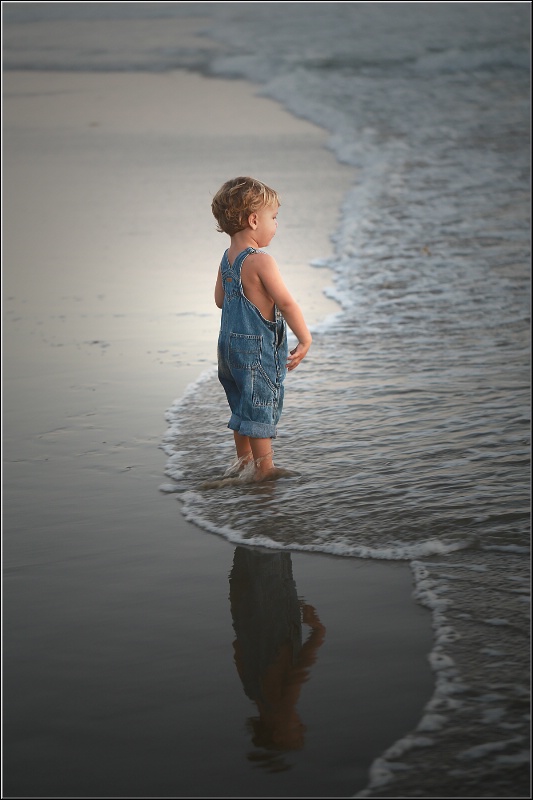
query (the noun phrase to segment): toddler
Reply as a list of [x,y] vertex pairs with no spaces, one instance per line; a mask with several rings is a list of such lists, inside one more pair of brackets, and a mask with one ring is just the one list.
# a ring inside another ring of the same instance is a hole
[[[218,224],[218,230],[230,235],[230,245],[222,257],[215,288],[215,302],[222,310],[218,349],[218,375],[227,397],[231,412],[228,427],[233,430],[238,460],[227,474],[237,474],[252,463],[254,480],[272,479],[287,473],[273,466],[272,440],[277,434],[276,427],[282,411],[286,371],[295,369],[308,352],[312,339],[300,308],[285,286],[274,258],[260,249],[269,245],[277,230],[277,217],[280,201],[277,192],[259,181],[249,177],[238,177],[223,184],[212,200],[212,212]],[[298,340],[297,346],[288,354],[286,322]]]

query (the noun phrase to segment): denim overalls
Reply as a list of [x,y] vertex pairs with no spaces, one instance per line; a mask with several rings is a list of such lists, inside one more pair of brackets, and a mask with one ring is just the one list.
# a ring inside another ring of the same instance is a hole
[[224,297],[218,346],[218,377],[225,391],[232,414],[227,427],[243,435],[258,438],[275,438],[277,434],[276,427],[282,411],[284,391],[283,382],[286,374],[287,348],[286,323],[276,307],[276,321],[265,320],[256,306],[249,301],[244,294],[241,279],[242,264],[249,254],[259,252],[250,247],[238,254],[232,266],[225,251],[220,265],[224,292]]

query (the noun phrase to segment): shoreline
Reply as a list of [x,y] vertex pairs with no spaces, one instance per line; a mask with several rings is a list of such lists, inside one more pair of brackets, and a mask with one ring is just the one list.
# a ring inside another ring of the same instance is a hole
[[[252,172],[281,191],[281,229],[271,249],[313,327],[339,308],[320,290],[329,271],[310,267],[310,260],[326,256],[349,172],[324,147],[327,135],[310,123],[292,117],[274,101],[257,97],[251,84],[178,72],[160,75],[5,72],[5,199],[5,498],[4,502],[5,632],[5,741],[4,786],[7,796],[118,795],[203,796],[216,785],[230,786],[232,796],[297,796],[304,779],[309,791],[323,782],[333,796],[353,794],[367,785],[370,763],[418,721],[435,685],[426,657],[432,647],[430,613],[413,600],[410,566],[291,551],[297,591],[316,607],[326,627],[326,640],[298,706],[307,729],[305,749],[293,755],[289,772],[259,772],[247,758],[252,743],[244,721],[254,713],[233,663],[233,633],[228,603],[228,573],[236,546],[186,521],[174,500],[159,493],[166,461],[161,451],[166,408],[210,365],[219,319],[211,296],[223,242],[210,215],[210,196],[231,173]],[[208,122],[217,114],[230,122],[242,107],[255,110],[237,130],[212,131]]]

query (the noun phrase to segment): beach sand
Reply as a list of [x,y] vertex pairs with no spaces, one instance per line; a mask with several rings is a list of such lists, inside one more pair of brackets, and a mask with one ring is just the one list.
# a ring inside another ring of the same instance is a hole
[[[338,309],[321,291],[330,281],[329,271],[308,266],[310,259],[329,256],[341,199],[354,177],[326,148],[327,134],[256,94],[248,83],[210,79],[188,73],[138,74],[5,72],[4,77],[4,374],[4,797],[52,796],[133,797],[350,797],[366,785],[372,759],[415,726],[434,687],[427,658],[432,642],[430,613],[412,601],[412,577],[408,565],[295,553],[283,559],[295,578],[297,595],[315,608],[327,632],[300,693],[297,710],[305,729],[303,749],[279,754],[253,745],[249,719],[258,715],[257,705],[246,694],[234,660],[234,632],[229,580],[236,555],[235,546],[186,522],[174,495],[161,494],[166,459],[159,446],[166,431],[164,412],[200,373],[214,364],[219,315],[212,299],[216,270],[227,239],[216,231],[210,208],[211,196],[226,178],[253,173],[282,194],[279,231],[270,249],[311,325]],[[318,369],[311,356],[300,369]]]

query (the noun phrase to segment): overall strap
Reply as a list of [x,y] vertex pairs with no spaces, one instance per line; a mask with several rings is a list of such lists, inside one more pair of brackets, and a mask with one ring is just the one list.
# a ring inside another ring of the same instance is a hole
[[249,254],[257,252],[254,248],[248,247],[240,253],[238,255],[235,259],[231,268],[232,271],[238,280],[239,291],[244,297],[244,292],[242,284],[242,277],[241,272],[243,263]]
[[236,272],[240,276],[242,265],[247,256],[253,253],[258,252],[254,248],[248,247],[243,251],[236,257],[232,266],[232,270]]

